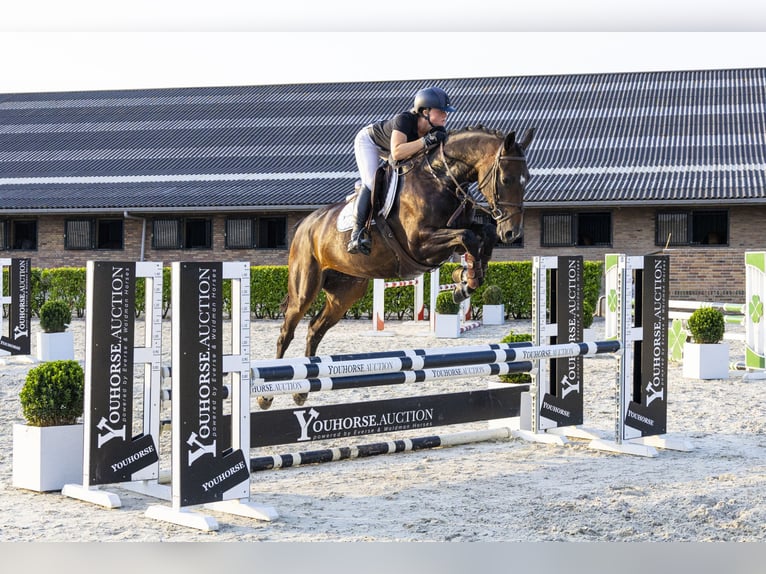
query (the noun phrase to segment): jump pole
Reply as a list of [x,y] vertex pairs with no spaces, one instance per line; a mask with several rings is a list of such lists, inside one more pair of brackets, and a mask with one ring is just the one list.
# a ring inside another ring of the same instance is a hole
[[[250,474],[248,460],[250,446],[250,264],[246,262],[172,263],[172,431],[171,506],[154,505],[147,508],[146,517],[207,531],[219,529],[215,518],[190,509],[201,506],[220,512],[269,521],[278,518],[275,508],[250,503]],[[231,353],[225,355],[223,347],[223,282],[226,278],[231,280]],[[227,372],[231,378],[231,407],[230,440],[225,441],[218,428],[223,421],[224,391],[223,376]]]
[[[0,364],[5,364],[5,357],[11,356],[28,357],[31,352],[30,323],[31,317],[31,258],[0,258]],[[8,268],[8,295],[4,295],[4,275],[3,270]],[[4,323],[2,305],[9,305],[7,329]]]
[[[160,483],[159,455],[162,336],[162,262],[100,262],[88,261],[86,265],[86,346],[85,350],[83,480],[81,484],[66,484],[61,491],[63,495],[108,508],[116,508],[122,505],[119,495],[99,488],[106,485],[119,484],[124,488],[162,498],[169,498],[169,487]],[[133,437],[134,365],[144,363],[143,418],[140,432]],[[144,345],[134,347],[136,282],[140,277],[145,279]]]

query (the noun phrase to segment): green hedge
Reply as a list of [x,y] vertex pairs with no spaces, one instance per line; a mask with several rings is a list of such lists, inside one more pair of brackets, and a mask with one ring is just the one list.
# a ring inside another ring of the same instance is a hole
[[[532,262],[490,262],[485,282],[471,297],[472,316],[481,318],[482,296],[487,286],[496,285],[501,288],[507,319],[531,319],[532,305]],[[58,299],[65,301],[77,317],[84,316],[86,276],[84,268],[72,268],[40,269],[33,268],[31,285],[32,313],[39,316],[39,309],[47,300]],[[287,292],[288,266],[252,266],[251,271],[251,315],[257,319],[279,319],[283,317],[281,306]],[[413,319],[414,286],[391,287],[385,290],[385,319],[408,320]],[[584,298],[591,303],[591,308],[596,308],[602,285],[603,262],[585,261],[584,266]],[[346,317],[358,319],[371,319],[373,303],[373,284],[371,280],[366,294],[348,310]],[[163,269],[163,317],[167,317],[171,304],[171,289],[170,266]],[[137,317],[144,312],[145,296],[145,280],[139,279],[137,283],[136,302]],[[460,265],[456,263],[444,263],[439,270],[440,284],[452,283],[452,272]],[[323,291],[308,311],[309,317],[317,314],[326,300]],[[427,273],[424,278],[424,300],[427,308],[430,300],[430,279]],[[230,287],[227,281],[224,288],[224,309],[230,309]]]

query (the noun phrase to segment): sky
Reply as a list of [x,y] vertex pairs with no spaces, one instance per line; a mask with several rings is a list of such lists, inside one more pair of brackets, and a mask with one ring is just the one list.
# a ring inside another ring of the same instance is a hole
[[749,0],[706,1],[668,0],[620,1],[584,0],[565,2],[536,0],[526,7],[517,0],[443,0],[437,4],[381,0],[379,5],[359,0],[263,2],[248,0],[184,1],[138,0],[119,4],[86,0],[54,1],[26,0],[4,8],[0,29],[0,93],[388,80],[760,67],[766,67],[766,2]]

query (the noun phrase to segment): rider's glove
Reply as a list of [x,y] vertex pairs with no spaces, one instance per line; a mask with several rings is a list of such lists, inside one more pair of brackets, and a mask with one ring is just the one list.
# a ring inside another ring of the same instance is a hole
[[427,134],[423,138],[424,146],[429,147],[433,145],[438,144],[442,142],[447,138],[447,134],[445,129],[440,127],[435,127]]

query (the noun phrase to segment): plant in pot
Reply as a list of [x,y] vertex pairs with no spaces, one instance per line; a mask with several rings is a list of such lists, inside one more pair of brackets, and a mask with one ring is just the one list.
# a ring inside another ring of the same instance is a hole
[[445,291],[438,294],[436,299],[435,328],[435,336],[441,338],[457,338],[460,334],[460,316],[459,318],[460,305],[454,301],[452,292]]
[[13,427],[13,486],[41,492],[61,489],[65,483],[79,482],[82,478],[83,440],[83,425],[77,422],[83,411],[84,377],[83,369],[78,362],[71,360],[45,362],[29,370],[19,396],[23,415],[27,424],[15,423]]
[[[503,375],[499,375],[499,379],[504,383],[521,384],[527,384],[531,383],[531,375],[525,372],[523,373],[511,373]],[[524,333],[515,333],[512,331],[501,340],[502,343],[532,342],[532,335]]]
[[497,285],[488,285],[485,289],[482,295],[482,320],[484,325],[502,325],[504,322],[504,314],[503,293],[501,288]]
[[68,305],[62,300],[49,300],[41,306],[39,312],[41,332],[37,332],[37,357],[39,361],[74,360],[74,342],[72,333],[66,330],[71,321],[71,311]]
[[691,337],[691,341],[687,341],[684,346],[683,359],[683,376],[687,378],[708,379],[726,379],[729,375],[729,344],[722,341],[725,328],[724,314],[718,309],[711,307],[702,307],[694,311],[688,319],[687,324]]

